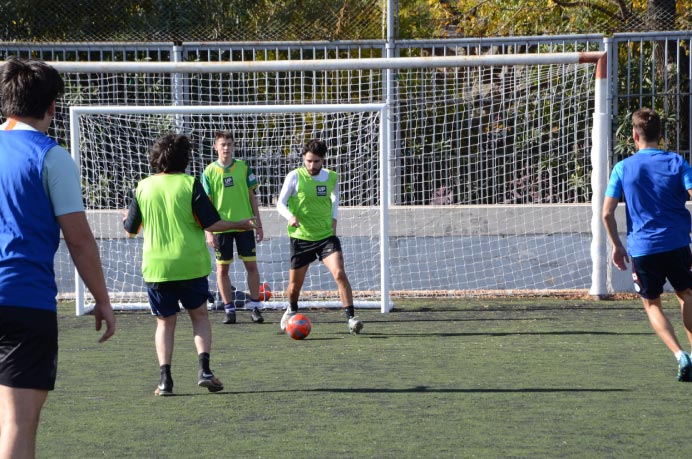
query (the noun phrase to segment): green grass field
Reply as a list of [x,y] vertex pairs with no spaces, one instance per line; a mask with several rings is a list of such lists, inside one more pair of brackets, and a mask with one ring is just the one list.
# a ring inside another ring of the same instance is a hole
[[[248,313],[241,313],[237,325],[221,325],[222,313],[210,313],[213,325],[212,367],[227,389],[214,395],[196,386],[197,361],[188,316],[180,315],[172,370],[176,396],[163,398],[152,395],[159,377],[153,342],[155,319],[144,313],[119,313],[117,334],[107,343],[98,344],[92,316],[75,317],[72,305],[61,305],[58,382],[43,411],[37,450],[38,458],[435,458],[689,458],[689,419],[687,401],[692,385],[677,382],[674,358],[651,330],[638,300],[599,301],[544,299],[398,301],[396,311],[384,315],[375,310],[359,311],[366,324],[361,336],[350,336],[340,311],[307,311],[314,328],[308,339],[296,342],[278,332],[279,311],[265,312],[266,324],[251,324]],[[684,336],[676,304],[670,297],[664,302],[680,338]]]

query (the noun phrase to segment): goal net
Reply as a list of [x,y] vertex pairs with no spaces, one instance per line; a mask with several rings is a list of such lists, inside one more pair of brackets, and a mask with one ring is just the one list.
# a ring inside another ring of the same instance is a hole
[[[216,131],[228,130],[233,133],[236,147],[234,157],[245,160],[256,173],[261,184],[256,191],[259,200],[268,195],[275,204],[285,174],[302,164],[302,147],[307,139],[318,138],[327,141],[329,150],[325,166],[340,172],[340,202],[339,235],[342,239],[344,253],[352,275],[350,280],[356,295],[355,307],[379,307],[380,303],[371,299],[379,296],[379,220],[376,204],[379,200],[379,181],[380,124],[382,105],[361,104],[357,105],[284,106],[262,107],[194,106],[172,107],[73,107],[72,112],[74,140],[73,153],[80,167],[86,206],[91,226],[100,244],[103,266],[114,308],[126,310],[148,309],[145,281],[141,278],[142,238],[128,239],[122,225],[122,210],[128,207],[138,182],[153,173],[149,165],[149,151],[155,139],[167,133],[176,132],[188,135],[193,143],[193,151],[188,173],[199,178],[206,166],[217,159],[213,146]],[[265,302],[265,307],[285,307],[288,303],[281,301],[288,276],[289,244],[285,221],[274,208],[262,207],[261,213],[265,238],[257,247],[257,258],[262,279],[273,289],[273,301]],[[337,301],[330,301],[335,289],[330,273],[322,264],[314,264],[303,287],[302,302],[305,306],[341,306]],[[246,291],[244,264],[238,260],[229,267],[232,282],[240,291]],[[77,293],[78,309],[88,309],[90,300],[78,281]],[[216,292],[216,280],[213,274],[210,279],[211,290]]]
[[[600,207],[607,174],[605,152],[608,133],[604,72],[594,65],[603,53],[552,53],[540,55],[464,56],[448,57],[200,64],[196,63],[123,65],[102,63],[94,72],[78,63],[59,63],[70,87],[79,87],[80,105],[71,106],[72,150],[77,149],[89,217],[100,244],[110,290],[119,302],[141,301],[146,290],[140,276],[140,242],[124,240],[119,210],[126,208],[137,181],[149,175],[147,152],[157,137],[169,131],[190,135],[196,148],[189,172],[198,177],[214,156],[212,145],[215,130],[230,129],[236,137],[237,156],[249,162],[260,179],[259,193],[266,240],[257,247],[261,278],[270,284],[279,302],[287,283],[288,251],[285,223],[274,208],[285,173],[301,164],[299,149],[308,138],[321,137],[330,146],[326,165],[340,173],[341,193],[339,225],[348,275],[358,300],[379,302],[383,312],[391,308],[390,298],[489,295],[607,293],[604,232],[600,223]],[[335,301],[337,291],[327,271],[318,263],[310,268],[304,290],[307,299]],[[232,284],[245,291],[244,267],[238,262],[231,266]],[[128,107],[123,94],[140,102]],[[117,90],[125,82],[138,84]],[[98,105],[88,98],[98,93]],[[147,100],[147,89],[155,96]]]

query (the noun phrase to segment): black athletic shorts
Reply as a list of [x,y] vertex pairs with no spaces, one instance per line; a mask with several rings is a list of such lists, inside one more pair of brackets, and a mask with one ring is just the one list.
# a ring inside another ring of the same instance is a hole
[[53,311],[32,308],[5,306],[0,306],[0,384],[8,387],[33,389],[50,391],[54,389],[57,370],[58,344],[58,337],[57,314]]
[[213,296],[209,290],[208,277],[202,277],[188,280],[160,282],[156,283],[151,282],[147,283],[150,308],[152,315],[164,317],[168,317],[177,314],[180,310],[180,305],[187,310],[190,309],[196,309],[203,305],[206,307],[206,303],[213,301]]
[[632,273],[635,290],[641,297],[648,299],[656,299],[662,294],[664,285],[667,279],[675,291],[683,291],[692,287],[692,253],[688,245],[680,249],[632,258]]
[[233,245],[234,240],[239,258],[244,261],[256,261],[256,244],[254,231],[250,231],[230,232],[214,234],[214,238],[218,248],[215,252],[216,262],[220,264],[230,264],[233,260]]
[[291,269],[297,269],[310,264],[317,259],[321,260],[333,253],[342,251],[340,240],[337,236],[331,236],[327,238],[319,241],[308,241],[295,238],[290,238],[290,265]]

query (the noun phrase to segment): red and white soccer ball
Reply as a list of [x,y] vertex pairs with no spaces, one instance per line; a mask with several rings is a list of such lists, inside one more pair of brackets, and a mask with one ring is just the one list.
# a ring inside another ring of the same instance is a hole
[[301,340],[307,337],[310,333],[312,327],[311,322],[308,317],[303,314],[299,313],[289,318],[286,328],[286,333],[292,338],[296,340]]
[[272,292],[268,283],[266,282],[265,282],[260,285],[259,290],[259,297],[260,301],[268,301],[272,296]]

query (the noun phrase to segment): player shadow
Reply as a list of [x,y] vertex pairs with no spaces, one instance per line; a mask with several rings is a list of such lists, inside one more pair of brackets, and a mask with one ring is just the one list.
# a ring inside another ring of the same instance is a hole
[[508,388],[435,388],[423,385],[406,388],[363,387],[357,388],[314,388],[310,389],[298,388],[267,390],[245,390],[223,391],[212,393],[191,393],[173,394],[166,397],[216,396],[225,395],[240,395],[261,393],[265,394],[278,393],[294,393],[298,392],[311,393],[369,394],[440,393],[457,393],[461,394],[478,393],[590,393],[608,393],[631,392],[633,389],[617,388],[584,388],[550,387],[546,388],[532,387]]
[[508,336],[570,336],[574,335],[605,336],[636,336],[651,335],[655,332],[618,332],[596,331],[551,331],[549,332],[450,332],[412,333],[382,333],[362,332],[359,336],[363,338],[384,339],[391,337],[429,337],[433,336],[442,337],[485,336],[497,337]]

